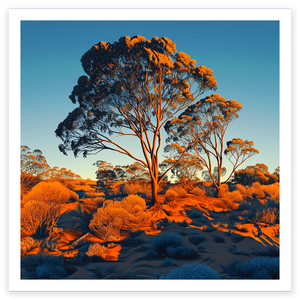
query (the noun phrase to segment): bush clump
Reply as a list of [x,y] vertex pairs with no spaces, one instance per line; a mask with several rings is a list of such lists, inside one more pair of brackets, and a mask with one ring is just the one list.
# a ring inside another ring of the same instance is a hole
[[195,250],[192,248],[183,245],[175,247],[173,246],[171,246],[167,247],[166,252],[168,256],[173,258],[176,259],[193,259],[197,255]]
[[38,238],[48,236],[51,232],[57,221],[59,217],[65,210],[63,206],[56,204],[49,204],[42,202],[35,201],[37,202],[30,202],[26,203],[24,207],[21,210],[21,234],[25,236],[32,236]]
[[261,257],[257,257],[259,258],[254,258],[248,261],[245,261],[241,259],[234,260],[230,265],[231,269],[239,276],[248,278],[253,279],[279,279],[279,258]]
[[67,203],[72,199],[79,199],[78,195],[74,192],[70,190],[57,181],[51,182],[44,182],[42,181],[33,187],[31,191],[25,196],[24,197],[24,203],[26,203],[30,201],[39,202],[43,202],[49,205],[52,204],[63,204]]
[[30,251],[31,250],[35,248],[40,246],[41,242],[36,240],[31,237],[27,237],[21,241],[20,250],[21,248],[21,255],[23,255]]
[[33,272],[37,278],[54,279],[59,279],[67,276],[69,272],[68,267],[63,256],[41,255],[37,255],[33,256],[32,255],[28,256],[23,256],[21,261],[22,267],[29,271]]
[[140,197],[136,195],[130,195],[121,201],[115,201],[109,200],[104,202],[103,206],[98,209],[96,213],[94,213],[92,218],[89,224],[89,228],[94,231],[96,235],[105,241],[118,241],[121,239],[120,232],[121,230],[135,231],[139,229],[140,225],[150,217],[149,213],[145,211],[146,209],[146,204],[145,200]]
[[106,247],[101,245],[102,244],[96,243],[95,244],[91,244],[88,249],[86,253],[87,256],[91,257],[91,258],[96,256],[97,257],[101,257],[99,258],[105,259],[107,255],[108,251]]
[[189,241],[195,245],[197,245],[205,240],[205,236],[200,234],[194,234],[193,236],[189,237]]
[[171,246],[175,247],[177,246],[181,246],[183,243],[183,239],[181,235],[173,233],[161,233],[151,238],[151,246],[153,250],[160,254],[166,254],[166,251],[167,247]]
[[171,270],[168,275],[166,275],[159,278],[162,279],[212,279],[220,279],[221,277],[217,272],[208,266],[204,264],[196,263],[188,263],[178,268]]

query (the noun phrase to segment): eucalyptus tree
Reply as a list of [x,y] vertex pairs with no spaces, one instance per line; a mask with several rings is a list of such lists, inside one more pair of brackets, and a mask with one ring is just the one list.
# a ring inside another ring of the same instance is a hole
[[[64,154],[72,150],[75,156],[81,154],[85,157],[106,150],[125,155],[144,165],[149,170],[152,186],[152,205],[156,203],[158,187],[164,176],[172,167],[168,168],[161,176],[159,175],[158,156],[162,142],[161,132],[164,125],[178,113],[196,100],[198,96],[209,90],[216,89],[217,84],[212,70],[204,66],[197,66],[195,61],[187,53],[177,52],[175,43],[165,37],[160,38],[156,37],[149,40],[141,36],[130,37],[126,36],[111,44],[102,41],[95,45],[82,56],[81,60],[82,66],[86,75],[80,77],[70,96],[71,101],[78,106],[58,126],[55,132],[57,136],[64,142],[58,147]],[[141,154],[137,155],[123,142],[130,137],[136,138],[138,146],[141,150]]]
[[[178,152],[174,155],[183,154],[197,157],[199,161],[206,170],[214,184],[219,192],[221,185],[221,178],[224,173],[223,161],[225,154],[233,166],[232,170],[227,178],[223,183],[227,183],[236,169],[244,162],[259,151],[253,147],[253,142],[251,141],[234,138],[225,145],[224,140],[226,132],[231,122],[239,117],[238,112],[243,108],[239,102],[232,100],[227,100],[218,94],[213,94],[191,105],[177,117],[176,116],[171,120],[167,121],[165,128],[168,135],[167,142],[170,145],[177,145]],[[166,147],[166,153],[170,148]]]

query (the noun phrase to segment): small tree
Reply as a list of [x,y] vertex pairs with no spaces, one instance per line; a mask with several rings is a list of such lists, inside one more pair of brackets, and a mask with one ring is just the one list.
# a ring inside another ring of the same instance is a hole
[[82,178],[78,175],[74,173],[70,170],[68,170],[65,168],[60,168],[56,166],[55,167],[49,168],[45,171],[40,174],[40,178],[44,179],[42,180],[53,179],[59,180],[70,179],[78,179]]
[[188,191],[193,189],[195,182],[199,181],[198,173],[203,169],[202,163],[197,156],[192,155],[186,152],[184,156],[181,158],[179,163],[176,163],[184,151],[185,149],[174,143],[165,147],[165,151],[169,153],[169,155],[160,165],[160,167],[163,171],[176,164],[172,169],[171,170],[172,176],[171,174],[171,179],[175,179],[177,183],[179,183]]
[[[148,169],[152,185],[152,205],[156,203],[158,187],[165,174],[172,166],[159,177],[158,156],[161,145],[161,130],[168,120],[172,119],[177,113],[186,108],[207,90],[216,89],[217,84],[212,70],[204,66],[196,66],[196,61],[191,59],[189,55],[182,52],[176,53],[176,45],[169,39],[165,37],[148,40],[141,36],[135,36],[131,38],[126,36],[119,39],[119,41],[112,44],[101,41],[82,56],[81,60],[83,68],[87,76],[80,77],[70,96],[71,101],[79,105],[56,129],[56,135],[62,139],[63,143],[58,147],[65,155],[68,151],[72,151],[76,157],[79,153],[85,156],[98,153],[103,150],[108,150],[123,154],[139,162]],[[123,138],[134,137],[140,146],[143,156],[139,158],[121,143]]]
[[109,182],[118,181],[123,181],[125,178],[125,172],[126,174],[125,168],[120,166],[116,166],[115,168],[109,163],[105,161],[100,160],[93,164],[94,165],[98,167],[98,168],[96,172],[96,177],[97,181],[106,184]]
[[[211,179],[219,192],[221,185],[221,178],[222,176],[224,153],[233,165],[233,169],[224,184],[228,181],[233,173],[244,161],[258,152],[258,150],[252,147],[253,142],[249,141],[244,141],[240,139],[234,139],[227,143],[227,147],[225,150],[224,143],[225,133],[232,121],[239,117],[238,112],[242,107],[241,104],[233,100],[228,101],[223,97],[217,94],[213,94],[188,107],[179,117],[175,117],[166,123],[165,128],[168,134],[167,143],[172,142],[182,146],[177,148],[184,148],[190,153],[198,158],[201,163],[208,171]],[[217,176],[215,176],[214,171],[213,158],[216,162]]]
[[29,147],[25,146],[21,146],[20,161],[21,167],[20,165],[21,170],[21,174],[31,174],[34,176],[36,176],[43,172],[49,168],[50,168],[41,150],[37,149],[31,152]]
[[268,171],[268,167],[264,164],[262,163],[258,163],[254,166],[248,166],[244,169],[241,169],[237,171],[235,171],[232,181],[233,183],[238,184],[246,185],[250,185],[255,182],[259,182],[261,184],[272,184],[276,182],[279,182],[279,174],[277,175],[277,171],[279,172],[279,167],[277,168],[273,174],[272,174]]

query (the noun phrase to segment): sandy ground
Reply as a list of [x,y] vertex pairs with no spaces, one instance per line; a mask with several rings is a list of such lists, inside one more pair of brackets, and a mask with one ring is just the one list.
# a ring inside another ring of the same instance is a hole
[[[245,213],[237,210],[228,211],[212,206],[212,201],[209,197],[189,195],[179,201],[178,207],[171,207],[165,203],[157,211],[153,211],[152,218],[141,228],[142,232],[133,239],[140,241],[140,245],[124,245],[121,240],[112,244],[104,243],[109,251],[104,261],[91,261],[75,266],[72,271],[65,279],[102,279],[109,278],[109,274],[104,276],[96,272],[97,267],[110,267],[110,273],[125,274],[130,279],[154,279],[168,273],[170,270],[191,262],[204,263],[208,265],[222,276],[222,279],[239,279],[232,271],[229,266],[232,261],[238,258],[246,260],[261,256],[258,251],[266,250],[270,247],[279,247],[279,238],[274,235],[274,230],[278,229],[280,225],[258,224],[252,224],[245,221]],[[27,255],[36,255],[43,251],[44,254],[63,255],[68,258],[84,254],[86,247],[78,247],[78,238],[81,245],[89,241],[93,243],[103,243],[104,241],[96,237],[89,229],[86,223],[81,219],[75,208],[75,203],[70,203],[67,210],[58,220],[57,227],[63,230],[57,233],[63,240],[58,251],[54,252],[39,248],[32,249]],[[145,256],[151,245],[151,238],[161,232],[176,233],[183,237],[184,245],[196,250],[196,256],[191,259],[173,259],[173,266],[164,266],[164,258],[154,258],[149,260]],[[192,238],[196,233],[205,236],[205,248],[201,249],[191,242]],[[21,268],[21,279],[31,279],[35,278],[34,272]],[[236,254],[236,249],[247,251],[247,254]],[[86,199],[81,198],[78,202],[83,205]],[[206,231],[207,226],[215,231]],[[229,230],[235,234],[228,235]],[[124,233],[124,239],[129,234]],[[216,240],[216,234],[221,238]],[[182,223],[185,219],[186,223]]]

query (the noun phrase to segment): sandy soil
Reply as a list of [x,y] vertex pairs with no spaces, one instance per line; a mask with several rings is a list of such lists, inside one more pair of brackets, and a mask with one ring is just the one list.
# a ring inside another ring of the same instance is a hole
[[[274,235],[274,230],[278,230],[279,225],[246,223],[245,219],[246,213],[238,210],[229,211],[211,205],[213,198],[202,196],[189,195],[181,199],[177,208],[166,204],[152,210],[151,220],[144,224],[139,235],[134,238],[137,245],[130,243],[125,244],[121,241],[106,243],[94,235],[89,229],[87,224],[81,219],[79,214],[75,209],[76,203],[67,204],[67,210],[58,220],[57,227],[62,229],[56,236],[62,238],[57,251],[53,252],[40,247],[33,249],[27,253],[27,257],[41,253],[55,255],[63,255],[68,259],[77,256],[84,256],[86,249],[85,242],[102,243],[108,248],[108,253],[104,261],[88,261],[78,264],[72,263],[72,271],[63,279],[100,279],[111,278],[111,273],[120,278],[143,279],[154,279],[168,273],[170,270],[191,262],[205,263],[220,274],[223,279],[236,279],[240,277],[233,273],[229,266],[232,261],[238,258],[246,260],[261,256],[260,251],[267,250],[271,247],[279,247],[279,238]],[[151,247],[151,238],[161,232],[176,233],[181,235],[184,240],[183,244],[195,250],[197,255],[191,259],[173,259],[173,266],[164,266],[164,258],[146,258],[146,253]],[[201,249],[191,242],[194,234],[202,234],[205,238],[205,248]],[[29,271],[22,267],[21,272],[21,279],[31,279],[36,278],[33,271]],[[97,267],[111,267],[107,274],[96,272]],[[247,254],[236,254],[236,249],[247,251]],[[82,198],[77,202],[82,205],[88,199]],[[124,240],[130,233],[124,233]],[[215,231],[207,231],[207,227],[211,228]]]

